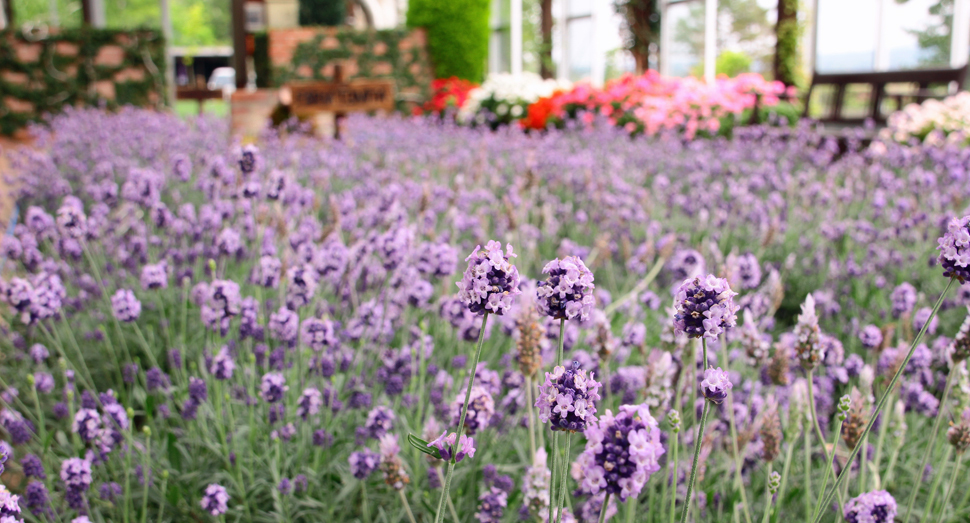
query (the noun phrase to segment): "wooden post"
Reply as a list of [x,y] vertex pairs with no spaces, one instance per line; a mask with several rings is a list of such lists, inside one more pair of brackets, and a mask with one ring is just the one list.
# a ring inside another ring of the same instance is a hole
[[82,12],[83,24],[88,26],[92,25],[93,13],[93,8],[91,0],[81,0]]
[[247,61],[246,50],[245,14],[244,5],[245,0],[230,0],[232,4],[233,56],[233,65],[235,72],[235,81],[237,89],[244,89],[247,85],[248,78],[246,68]]
[[540,75],[545,79],[550,79],[555,77],[553,60],[552,59],[553,35],[553,17],[552,0],[541,0],[540,6],[541,12],[540,18],[541,34],[540,64]]
[[[341,139],[341,129],[342,123],[346,116],[346,113],[342,112],[336,112],[334,118],[334,139],[339,140]],[[340,84],[344,82],[344,72],[342,64],[338,63],[334,65],[333,83]]]

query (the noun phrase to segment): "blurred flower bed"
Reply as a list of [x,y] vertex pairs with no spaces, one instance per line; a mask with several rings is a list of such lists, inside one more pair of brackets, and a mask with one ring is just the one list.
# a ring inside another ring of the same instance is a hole
[[[646,515],[666,521],[689,508],[693,521],[722,521],[730,514],[811,520],[816,504],[828,519],[840,504],[845,520],[890,522],[917,498],[921,514],[958,519],[968,485],[958,459],[970,444],[967,314],[970,235],[968,224],[970,157],[953,144],[848,143],[847,151],[808,125],[735,127],[732,140],[683,140],[688,120],[632,136],[621,122],[533,132],[509,124],[497,132],[445,118],[350,116],[342,142],[267,129],[253,145],[228,140],[226,122],[128,109],[116,113],[71,109],[34,130],[37,146],[10,154],[24,219],[2,241],[0,407],[0,462],[5,461],[0,517],[15,521],[390,521],[548,521],[561,504],[562,521],[625,521]],[[762,84],[754,80],[702,98],[734,115]],[[527,90],[496,84],[487,100],[516,100],[517,108],[555,94],[554,85]],[[661,79],[625,80],[605,100],[640,100],[650,88],[672,93]],[[560,95],[583,107],[612,107],[579,86]],[[458,99],[465,85],[441,86]],[[838,497],[833,495],[834,474],[842,474]],[[921,460],[932,439],[939,452]]]

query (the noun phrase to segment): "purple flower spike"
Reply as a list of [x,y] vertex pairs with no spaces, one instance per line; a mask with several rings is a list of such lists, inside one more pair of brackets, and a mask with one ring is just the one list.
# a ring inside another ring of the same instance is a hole
[[546,381],[540,388],[540,393],[535,405],[539,410],[540,422],[550,422],[552,430],[575,432],[584,430],[590,425],[596,422],[596,409],[595,402],[600,399],[599,391],[601,384],[595,381],[592,374],[580,369],[578,362],[573,362],[573,369],[567,370],[562,366],[555,367],[552,373],[546,373]]
[[715,404],[721,404],[727,396],[727,391],[733,387],[726,372],[719,368],[711,368],[705,369],[704,378],[701,383],[701,387],[704,397]]
[[285,384],[285,379],[282,373],[267,373],[262,377],[261,390],[261,397],[268,403],[275,403],[281,401],[288,388]]
[[216,484],[209,484],[205,490],[202,498],[200,502],[201,508],[213,516],[218,516],[226,513],[228,509],[228,502],[230,497],[227,491],[223,486]]
[[970,276],[970,215],[951,220],[946,231],[942,237],[938,239],[938,249],[940,253],[938,259],[943,269],[944,276],[958,279],[963,285]]
[[168,287],[168,281],[167,270],[165,262],[155,264],[148,264],[142,267],[140,278],[140,282],[143,290],[164,289]]
[[314,416],[318,414],[323,404],[323,400],[321,392],[317,389],[312,387],[305,388],[298,402],[297,413],[304,421],[310,416]]
[[877,348],[882,344],[883,338],[881,330],[876,326],[871,324],[864,327],[859,334],[859,338],[864,348],[871,350]]
[[657,422],[651,415],[646,405],[623,405],[616,416],[609,410],[599,419],[598,424],[589,426],[584,433],[587,439],[586,449],[577,460],[584,475],[582,482],[584,489],[595,495],[602,489],[611,494],[619,495],[622,502],[631,497],[636,498],[651,475],[660,469],[658,460],[665,452],[660,440],[660,430]]
[[137,320],[141,311],[141,304],[132,291],[127,289],[120,289],[111,297],[112,310],[115,318],[122,322],[131,322]]
[[78,434],[83,441],[88,442],[93,441],[99,434],[101,430],[101,418],[96,410],[84,408],[79,410],[76,414],[73,422],[72,431]]
[[378,468],[380,461],[380,455],[376,452],[366,448],[361,451],[353,452],[348,459],[350,466],[350,470],[353,476],[360,480],[365,479]]
[[575,256],[567,256],[560,260],[558,258],[547,263],[542,272],[549,275],[546,280],[537,282],[536,294],[538,299],[536,305],[540,313],[556,319],[570,319],[577,318],[582,322],[587,321],[595,303],[595,299],[593,293],[595,289],[593,273],[587,268],[582,260]]
[[849,523],[893,523],[897,512],[897,505],[895,499],[885,490],[866,493],[851,499],[844,505],[844,513],[845,521]]
[[825,347],[822,343],[815,306],[815,302],[812,294],[808,294],[805,301],[801,307],[801,313],[798,317],[794,332],[796,338],[795,343],[795,352],[802,367],[807,370],[812,370],[825,359]]
[[732,298],[738,294],[730,290],[727,280],[710,275],[684,280],[675,293],[674,299],[675,305],[674,325],[676,330],[685,334],[689,337],[715,339],[727,328],[735,326],[737,318],[736,314],[739,308]]
[[513,296],[519,295],[519,274],[515,266],[508,260],[515,256],[511,245],[506,245],[506,250],[503,254],[500,242],[492,240],[488,242],[484,250],[478,245],[466,259],[468,266],[461,281],[457,283],[460,299],[472,313],[481,315],[487,313],[501,315],[511,310]]
[[222,346],[220,350],[215,357],[212,358],[212,362],[209,371],[217,380],[227,380],[231,379],[235,368],[235,364],[230,354],[227,346]]
[[[429,443],[428,446],[437,448],[441,457],[444,461],[448,461],[452,459],[454,449],[456,449],[455,443],[457,434],[453,432],[449,434],[443,432],[439,437]],[[458,439],[457,454],[454,456],[456,464],[466,457],[473,458],[476,450],[474,438],[463,435]]]
[[[493,398],[490,392],[481,385],[476,385],[472,388],[468,406],[468,410],[465,419],[464,430],[469,435],[473,435],[479,431],[487,427],[492,417],[495,413],[494,402]],[[458,424],[464,400],[464,394],[459,394],[455,399],[452,405],[452,412],[453,424]]]

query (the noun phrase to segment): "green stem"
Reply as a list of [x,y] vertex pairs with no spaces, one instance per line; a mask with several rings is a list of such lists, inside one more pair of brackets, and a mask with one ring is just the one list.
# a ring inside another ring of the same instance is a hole
[[[843,421],[841,419],[837,421],[835,434],[833,440],[832,450],[830,454],[827,449],[823,448],[826,458],[826,463],[821,492],[825,492],[829,478],[832,473],[834,456],[841,432],[841,429]],[[818,515],[821,508],[821,497],[820,497],[813,513],[813,518]]]
[[814,375],[814,367],[808,374],[807,380],[811,418],[811,423],[816,436],[823,447],[824,452],[825,439],[818,422],[818,418],[816,412],[813,381]]
[[863,438],[861,444],[863,445],[860,462],[859,483],[859,493],[865,492],[865,488],[867,481],[867,474],[868,464],[867,460],[868,448],[868,435]]
[[934,471],[936,476],[933,482],[931,489],[930,498],[925,507],[924,516],[928,516],[932,515],[935,499],[941,485],[946,464],[948,463],[952,452],[952,446],[947,446],[944,458],[941,462],[942,466],[940,471]]
[[[887,399],[895,388],[903,369],[905,369],[913,354],[917,345],[924,335],[928,325],[932,322],[954,280],[951,277],[946,287],[943,291],[919,333],[913,341],[905,359],[901,363],[893,377],[888,387],[881,397],[864,430],[862,436],[867,436],[879,414],[882,410],[885,404]],[[840,486],[848,474],[847,471],[852,467],[846,466],[839,475],[833,487],[833,492],[824,495],[823,506],[830,502],[835,490]],[[847,463],[853,462],[859,450],[858,444],[851,452]],[[821,517],[821,513],[815,518],[814,523],[820,523]]]
[[943,500],[941,512],[936,520],[937,523],[942,523],[947,510],[950,498],[955,488],[956,482],[958,477],[961,464],[961,456],[959,453],[955,458],[953,468],[948,488]]
[[[952,384],[952,377],[957,373],[952,370],[947,375],[943,395],[939,406],[939,410],[938,414],[935,418],[933,428],[930,437],[929,443],[924,450],[917,473],[919,478],[921,477],[931,456],[935,446],[943,418],[946,417],[946,408],[948,395]],[[912,510],[922,482],[918,480],[914,481],[913,488],[908,500],[906,513],[903,521],[909,521]]]
[[[480,360],[488,316],[490,314],[486,311],[483,316],[476,353],[472,366],[462,410],[461,410],[455,445],[458,446],[462,435],[470,396],[476,375],[477,371],[477,367]],[[445,499],[448,498],[456,459],[458,453],[456,448],[449,462],[444,483],[436,512],[435,523],[440,523],[443,519],[443,510]]]
[[[676,506],[679,460],[678,456],[679,450],[679,432],[673,434],[673,442],[670,444],[673,448],[673,475],[671,481],[668,483],[672,483],[670,498],[670,509],[668,519],[668,523],[674,523],[676,512]],[[666,486],[668,482],[665,481]]]
[[605,521],[608,505],[611,495],[608,491],[605,496],[598,520],[599,523],[604,523]]
[[806,425],[804,432],[804,445],[803,452],[804,460],[804,477],[806,494],[804,500],[806,512],[806,517],[813,513],[812,512],[813,507],[811,501],[813,497],[811,478],[811,447],[810,443],[811,431]]
[[169,475],[168,470],[162,472],[162,480],[160,494],[161,494],[159,504],[159,512],[156,521],[160,523],[163,522],[163,518],[166,502],[166,495],[167,483]]
[[733,394],[729,390],[728,395],[728,413],[732,444],[733,455],[735,466],[735,487],[740,493],[743,512],[746,523],[752,523],[741,472],[742,466],[740,452],[738,445],[736,425],[733,404]]
[[149,488],[150,483],[149,478],[149,473],[151,461],[151,434],[150,430],[146,430],[146,449],[143,455],[143,468],[144,490],[142,505],[142,523],[147,523]]
[[772,469],[773,463],[768,461],[767,476],[768,480],[766,483],[766,502],[762,523],[769,523],[772,505],[772,495],[770,491],[770,480],[772,473]]
[[680,521],[682,523],[686,523],[690,509],[692,492],[697,470],[700,449],[703,438],[704,430],[706,422],[710,409],[710,401],[705,401],[698,432],[695,441],[691,472],[689,478],[685,500],[685,504]]
[[779,500],[784,499],[784,495],[786,491],[787,484],[794,452],[794,440],[787,437],[788,445],[788,449],[786,452],[786,459],[783,467],[781,484],[777,494]]
[[536,452],[536,422],[532,394],[532,377],[528,375],[525,379],[527,412],[528,416],[530,452],[529,465],[534,465]]
[[[709,365],[708,363],[707,344],[706,338],[702,337],[703,359],[703,369],[708,369]],[[696,366],[696,361],[695,364]]]
[[398,492],[408,517],[410,523],[416,523],[416,521],[408,501],[402,489],[401,488]]
[[566,488],[568,464],[569,464],[570,442],[572,432],[568,432],[566,436],[564,448],[560,451],[562,455],[560,462],[560,468],[559,493],[556,504],[557,517],[556,518],[556,523],[560,523],[563,515],[563,510]]

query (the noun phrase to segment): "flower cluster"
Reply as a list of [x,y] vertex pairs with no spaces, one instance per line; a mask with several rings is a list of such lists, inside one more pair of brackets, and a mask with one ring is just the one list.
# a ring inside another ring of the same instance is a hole
[[715,404],[721,404],[727,396],[727,393],[733,386],[726,372],[719,368],[709,368],[704,371],[704,377],[700,384],[702,395],[708,400]]
[[583,432],[587,439],[586,450],[580,455],[578,462],[585,474],[582,487],[594,495],[602,489],[611,494],[619,495],[621,502],[630,497],[636,498],[651,475],[660,469],[659,460],[665,451],[660,441],[660,432],[657,421],[652,417],[646,405],[622,405],[615,417],[608,408],[596,424],[592,424]]
[[538,409],[538,416],[542,423],[550,423],[552,430],[575,432],[584,431],[587,427],[596,422],[596,401],[600,400],[599,390],[602,384],[594,380],[593,374],[581,369],[578,362],[574,362],[572,368],[568,370],[562,366],[556,366],[552,373],[546,372],[544,384],[539,387],[539,395],[535,403]]
[[865,493],[846,502],[843,511],[846,523],[891,523],[895,520],[897,509],[896,501],[886,490]]
[[466,457],[474,457],[475,451],[475,445],[474,438],[462,434],[456,446],[456,433],[453,432],[449,434],[443,432],[440,436],[429,443],[428,447],[433,447],[437,449],[442,460],[449,461],[454,457],[455,463],[459,462]]
[[812,370],[825,359],[825,347],[821,341],[821,335],[816,314],[815,301],[812,294],[809,294],[802,305],[800,314],[795,328],[795,353],[801,366],[807,370]]
[[970,215],[958,219],[954,218],[950,221],[944,234],[938,241],[938,248],[940,252],[938,260],[944,271],[944,276],[954,278],[964,284],[970,276]]
[[709,274],[705,277],[694,277],[683,281],[675,292],[674,299],[675,310],[674,323],[676,329],[689,337],[715,339],[727,328],[736,326],[736,314],[739,309],[732,298],[738,294],[731,290],[726,280]]
[[230,497],[227,491],[223,486],[216,484],[209,484],[206,488],[200,501],[201,508],[212,516],[219,516],[225,514],[228,510],[228,502]]
[[593,275],[581,259],[575,256],[568,256],[561,259],[556,259],[547,263],[542,272],[548,275],[546,280],[539,281],[536,288],[537,298],[536,306],[541,313],[556,319],[578,319],[586,322],[595,303]]
[[483,251],[478,245],[466,259],[468,266],[461,281],[457,283],[460,298],[473,314],[490,314],[502,315],[512,308],[512,298],[520,293],[519,286],[519,273],[509,259],[515,256],[511,245],[507,245],[504,253],[498,241],[489,241]]

